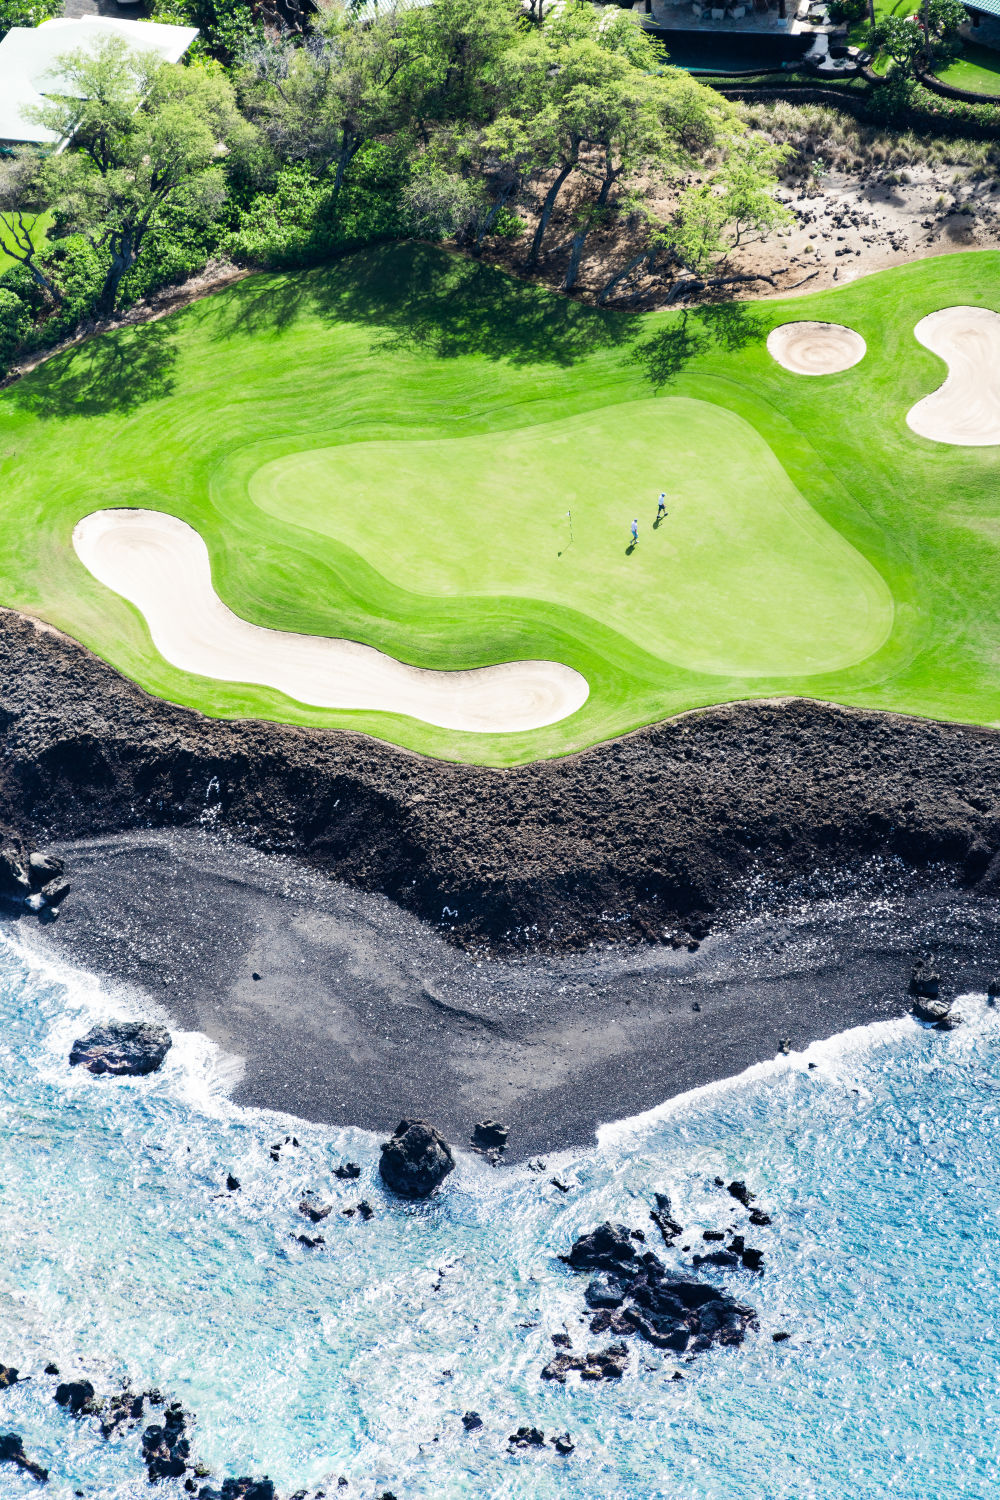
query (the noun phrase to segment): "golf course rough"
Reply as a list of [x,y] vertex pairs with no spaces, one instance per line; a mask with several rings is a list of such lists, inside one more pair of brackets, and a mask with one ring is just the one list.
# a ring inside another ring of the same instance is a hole
[[[937,444],[912,432],[905,415],[943,383],[944,364],[913,335],[920,319],[946,306],[997,308],[1000,256],[980,251],[904,266],[814,297],[636,317],[583,307],[429,247],[388,245],[313,272],[253,277],[157,322],[101,336],[51,359],[0,395],[0,470],[7,507],[0,565],[0,602],[59,626],[154,694],[212,715],[353,728],[429,754],[502,766],[568,752],[684,710],[731,700],[792,694],[991,725],[1000,719],[1000,527],[996,450]],[[141,609],[98,581],[73,551],[73,528],[92,512],[120,507],[161,513],[187,523],[207,547],[213,591],[238,620],[269,631],[356,642],[430,673],[527,662],[560,664],[587,681],[582,706],[546,726],[485,733],[432,725],[399,704],[394,712],[316,707],[273,686],[178,669],[157,652]],[[841,373],[807,379],[781,368],[766,350],[769,331],[794,319],[840,323],[866,340],[867,357]],[[653,526],[661,489],[669,514]]]

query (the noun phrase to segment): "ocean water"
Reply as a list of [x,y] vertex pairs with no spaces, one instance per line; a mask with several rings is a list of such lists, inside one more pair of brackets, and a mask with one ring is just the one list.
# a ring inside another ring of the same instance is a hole
[[[149,1490],[135,1433],[103,1442],[92,1420],[72,1418],[54,1404],[46,1361],[102,1390],[156,1385],[195,1415],[194,1452],[217,1476],[268,1473],[284,1497],[301,1488],[367,1499],[389,1489],[401,1500],[773,1500],[995,1496],[1000,1402],[1000,1015],[977,996],[960,1001],[967,1024],[943,1036],[907,1019],[860,1029],[603,1130],[594,1149],[548,1157],[546,1169],[499,1168],[466,1155],[435,1201],[412,1207],[388,1200],[377,1183],[377,1138],[232,1106],[228,1062],[201,1036],[180,1034],[162,1072],[148,1080],[100,1080],[67,1065],[69,1042],[99,1016],[123,1011],[86,976],[48,969],[0,943],[0,1358],[33,1378],[0,1396],[0,1431],[19,1431],[29,1454],[52,1469],[49,1496],[181,1496],[173,1480]],[[601,1344],[583,1323],[585,1280],[558,1261],[576,1235],[608,1217],[644,1229],[666,1262],[682,1266],[705,1228],[746,1227],[746,1213],[712,1182],[744,1177],[775,1222],[747,1236],[767,1252],[764,1275],[711,1273],[759,1311],[760,1330],[742,1347],[680,1361],[634,1339],[629,1371],[619,1384],[541,1383],[554,1332],[569,1331],[577,1350]],[[307,1250],[294,1236],[312,1228],[296,1209],[306,1189],[342,1208],[367,1198],[376,1212],[370,1223],[335,1212],[320,1228],[327,1245]],[[647,1216],[654,1191],[667,1191],[687,1231],[674,1253],[661,1246]],[[507,1436],[524,1423],[573,1437],[576,1452],[508,1451]],[[0,1467],[2,1497],[42,1493],[32,1479]],[[339,1182],[332,1168],[350,1157],[364,1167],[360,1182]],[[459,1419],[470,1408],[483,1417],[482,1431],[466,1435]],[[223,1191],[228,1170],[242,1180],[241,1192]]]

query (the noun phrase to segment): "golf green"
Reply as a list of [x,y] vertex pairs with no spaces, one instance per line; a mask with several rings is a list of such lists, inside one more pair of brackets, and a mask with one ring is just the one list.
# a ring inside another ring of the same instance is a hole
[[[154,694],[214,715],[355,728],[430,754],[503,765],[570,751],[683,710],[732,699],[795,694],[979,723],[1000,722],[994,674],[1000,654],[1000,505],[996,449],[948,447],[915,435],[905,413],[943,382],[944,365],[912,336],[925,314],[953,305],[1000,307],[1000,256],[986,251],[918,262],[813,297],[639,316],[587,309],[428,247],[392,245],[314,272],[253,277],[159,322],[98,337],[52,359],[0,395],[0,469],[5,507],[0,600],[67,631]],[[242,619],[276,630],[357,640],[419,668],[451,669],[539,659],[563,663],[586,677],[590,695],[578,711],[539,730],[484,734],[438,728],[405,714],[319,709],[264,686],[185,673],[157,653],[142,613],[90,575],[72,548],[73,527],[84,515],[116,505],[169,513],[193,526],[208,546],[215,592]],[[769,329],[794,318],[841,322],[865,336],[868,355],[840,375],[804,378],[781,369],[764,348]],[[653,526],[661,489],[669,515]]]

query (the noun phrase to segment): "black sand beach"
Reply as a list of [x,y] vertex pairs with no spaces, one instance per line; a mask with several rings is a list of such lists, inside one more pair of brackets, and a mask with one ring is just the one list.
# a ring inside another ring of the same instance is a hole
[[645,1110],[676,1094],[775,1055],[784,1040],[796,1048],[849,1027],[899,1014],[909,1008],[907,985],[914,956],[931,948],[938,957],[947,991],[986,987],[1000,953],[1000,901],[907,881],[902,870],[870,871],[867,892],[824,897],[818,889],[785,903],[785,916],[741,920],[709,937],[696,952],[615,944],[575,954],[496,957],[459,950],[438,932],[381,896],[362,894],[283,858],[261,855],[205,832],[163,831],[78,842],[61,848],[74,875],[74,891],[54,924],[21,924],[21,934],[40,950],[142,991],[162,1005],[174,1025],[202,1030],[245,1064],[236,1100],[331,1123],[390,1130],[402,1115],[426,1115],[457,1144],[467,1143],[475,1121],[493,1116],[511,1127],[511,1158],[591,1142],[597,1124]]
[[430,761],[358,735],[209,719],[150,698],[77,644],[8,610],[0,612],[0,831],[7,849],[63,848],[73,891],[53,924],[21,918],[22,935],[79,966],[144,990],[182,1027],[200,1027],[245,1064],[240,1101],[384,1131],[404,1115],[428,1116],[458,1144],[487,1115],[510,1125],[512,1156],[591,1141],[596,1124],[653,1107],[668,1097],[850,1026],[904,1012],[913,960],[932,949],[951,992],[982,985],[1000,970],[1000,736],[996,732],[798,700],[727,705],[671,720],[571,757],[507,771]]

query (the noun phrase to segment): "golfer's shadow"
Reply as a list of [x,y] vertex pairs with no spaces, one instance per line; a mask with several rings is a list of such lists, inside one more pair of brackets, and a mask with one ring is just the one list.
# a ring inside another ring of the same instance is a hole
[[631,541],[625,549],[625,555],[630,556],[634,553],[638,545],[637,541]]

